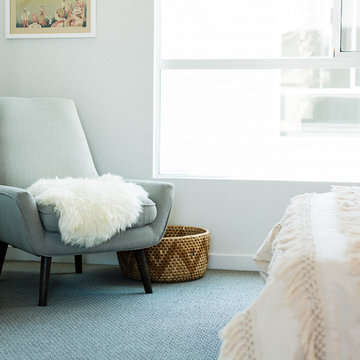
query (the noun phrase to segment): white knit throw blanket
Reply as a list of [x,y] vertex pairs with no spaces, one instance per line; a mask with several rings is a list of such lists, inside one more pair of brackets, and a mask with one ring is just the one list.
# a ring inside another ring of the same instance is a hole
[[132,183],[125,182],[122,177],[109,174],[96,178],[88,178],[40,179],[27,189],[33,196],[38,205],[53,205],[55,212],[59,218],[59,227],[64,244],[91,248],[108,240],[118,232],[122,231],[136,223],[141,212],[143,200],[148,196],[142,187]]
[[333,186],[332,190],[336,193],[341,232],[347,236],[349,243],[347,249],[347,254],[351,260],[351,270],[354,275],[360,275],[360,186]]
[[267,257],[271,260],[268,280],[262,293],[251,307],[235,316],[232,320],[221,332],[222,344],[220,359],[259,360],[275,359],[280,360],[299,359],[310,360],[357,359],[360,352],[360,305],[360,187],[333,187],[332,193],[320,194],[304,194],[293,198],[284,218],[277,224],[257,254],[261,263],[265,263]]

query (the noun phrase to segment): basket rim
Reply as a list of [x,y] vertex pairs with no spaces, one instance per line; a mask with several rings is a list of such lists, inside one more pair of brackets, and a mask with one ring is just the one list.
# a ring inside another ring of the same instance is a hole
[[210,233],[208,229],[204,228],[187,225],[168,225],[166,229],[167,231],[167,228],[176,227],[181,227],[185,230],[190,228],[192,229],[201,230],[202,232],[197,234],[193,234],[181,236],[171,236],[165,237],[165,236],[161,239],[181,239],[192,238],[197,237],[210,235]]

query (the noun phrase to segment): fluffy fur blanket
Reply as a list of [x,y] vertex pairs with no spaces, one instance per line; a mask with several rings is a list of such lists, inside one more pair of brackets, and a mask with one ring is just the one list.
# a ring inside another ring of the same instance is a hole
[[119,176],[107,174],[97,178],[88,178],[40,179],[27,189],[34,197],[37,204],[42,205],[53,205],[55,212],[59,218],[59,227],[64,243],[76,246],[93,247],[110,239],[116,232],[123,231],[137,221],[141,212],[143,199],[148,196],[142,187],[132,183],[127,183]]

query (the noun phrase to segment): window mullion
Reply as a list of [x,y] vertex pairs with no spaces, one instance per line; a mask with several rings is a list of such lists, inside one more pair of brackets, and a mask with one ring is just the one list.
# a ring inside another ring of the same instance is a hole
[[319,57],[317,58],[301,58],[259,59],[165,59],[161,60],[159,65],[161,70],[170,69],[233,69],[286,69],[309,68],[315,68],[319,69],[324,68],[330,69],[335,68],[339,69],[344,68],[359,67],[359,60],[355,58],[335,57],[337,58],[327,57]]

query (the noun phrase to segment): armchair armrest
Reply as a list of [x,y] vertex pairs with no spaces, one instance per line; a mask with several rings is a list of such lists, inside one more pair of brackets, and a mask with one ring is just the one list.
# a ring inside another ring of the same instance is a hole
[[35,201],[31,194],[24,189],[8,186],[0,185],[0,240],[8,244],[38,256],[36,243],[43,240],[44,236],[44,230],[41,223]]
[[153,181],[135,180],[126,180],[142,186],[144,190],[148,192],[150,199],[156,203],[157,211],[157,216],[153,223],[149,224],[149,225],[157,236],[158,240],[154,245],[159,242],[163,236],[165,232],[173,202],[174,198],[174,185],[170,183],[164,182]]

